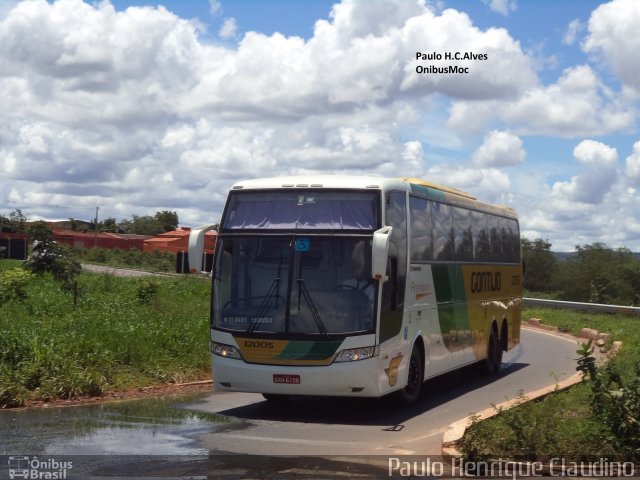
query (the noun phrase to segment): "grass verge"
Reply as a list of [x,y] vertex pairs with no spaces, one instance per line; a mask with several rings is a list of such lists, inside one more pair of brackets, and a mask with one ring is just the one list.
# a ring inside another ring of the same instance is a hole
[[[84,273],[79,277],[81,294],[74,310],[72,294],[62,291],[49,275],[31,276],[23,287],[22,295],[0,303],[0,407],[22,406],[30,399],[39,400],[76,397],[83,395],[98,395],[107,390],[121,390],[159,383],[176,383],[209,377],[208,324],[210,284],[199,279],[186,277],[148,279]],[[0,275],[19,266],[19,262],[1,261]]]
[[[567,390],[554,393],[540,400],[526,402],[526,398],[520,397],[521,404],[509,410],[498,410],[496,416],[483,421],[474,420],[458,445],[464,457],[470,461],[483,461],[496,458],[526,460],[544,460],[556,457],[578,462],[601,458],[640,461],[640,439],[637,434],[625,435],[612,426],[611,418],[598,409],[599,402],[615,400],[626,389],[621,387],[612,392],[611,398],[594,398],[594,390],[591,384],[583,382]],[[523,318],[537,317],[547,324],[557,326],[560,330],[577,334],[581,328],[586,327],[611,334],[613,340],[624,341],[623,349],[609,364],[602,378],[614,378],[616,386],[626,386],[627,394],[637,391],[637,366],[640,361],[640,318],[615,315],[591,314],[561,310],[541,309],[531,309],[523,312]],[[632,408],[626,411],[631,415],[636,415]]]

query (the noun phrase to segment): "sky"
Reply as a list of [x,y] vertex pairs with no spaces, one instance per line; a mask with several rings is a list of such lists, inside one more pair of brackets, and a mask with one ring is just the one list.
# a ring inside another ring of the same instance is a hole
[[222,0],[162,1],[0,0],[0,215],[19,209],[32,220],[93,219],[98,206],[100,218],[122,219],[163,210],[176,211],[183,227],[218,222],[229,187],[238,180],[296,174],[346,174],[420,178],[465,190],[481,200],[511,206],[519,213],[522,236],[547,239],[558,252],[597,242],[640,252],[640,136],[638,129],[640,86],[640,1],[540,0],[309,0]]

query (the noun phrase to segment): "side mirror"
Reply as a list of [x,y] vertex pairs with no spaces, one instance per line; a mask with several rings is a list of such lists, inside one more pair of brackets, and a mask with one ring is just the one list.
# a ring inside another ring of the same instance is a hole
[[387,271],[387,261],[388,257],[390,236],[393,229],[391,226],[386,226],[374,232],[373,236],[372,253],[372,278],[384,282],[388,280]]
[[189,268],[192,273],[202,272],[203,268],[203,262],[204,240],[205,233],[215,228],[215,224],[198,227],[192,230],[189,236],[188,248],[189,260]]

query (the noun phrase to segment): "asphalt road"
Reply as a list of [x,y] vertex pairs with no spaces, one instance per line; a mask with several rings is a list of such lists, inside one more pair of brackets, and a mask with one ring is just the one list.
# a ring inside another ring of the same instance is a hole
[[206,450],[262,455],[321,455],[325,456],[364,455],[437,455],[441,453],[442,435],[450,423],[517,396],[519,392],[530,392],[555,383],[575,374],[576,342],[540,331],[523,329],[521,345],[504,355],[503,369],[492,377],[475,376],[462,371],[452,373],[426,383],[420,400],[412,407],[400,408],[386,399],[351,399],[299,397],[284,403],[266,402],[260,394],[216,392],[188,408],[219,414],[238,419],[223,431],[200,436],[199,441]]

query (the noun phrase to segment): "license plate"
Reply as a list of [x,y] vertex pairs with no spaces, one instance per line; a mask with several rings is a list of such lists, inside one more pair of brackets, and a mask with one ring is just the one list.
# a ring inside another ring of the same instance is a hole
[[273,383],[280,384],[301,384],[301,379],[300,375],[280,374],[273,374]]

